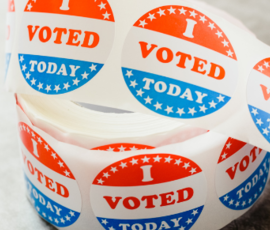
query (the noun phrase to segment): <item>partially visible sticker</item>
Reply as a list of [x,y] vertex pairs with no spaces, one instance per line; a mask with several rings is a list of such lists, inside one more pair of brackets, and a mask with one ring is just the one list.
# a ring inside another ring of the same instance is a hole
[[207,193],[207,188],[205,175],[199,166],[191,160],[181,156],[170,154],[146,154],[130,157],[114,163],[103,170],[99,173],[93,182],[90,192],[91,205],[96,216],[101,225],[106,229],[112,230],[155,229],[169,229],[186,230],[191,229],[202,213],[205,204]]
[[21,37],[18,57],[22,74],[28,84],[35,90],[44,94],[54,95],[67,93],[77,89],[84,85],[97,75],[103,66],[112,48],[114,37],[114,16],[108,1],[78,0],[59,0],[49,1],[43,0],[35,1],[29,0],[25,8],[23,15],[21,29]]
[[270,160],[270,153],[258,148],[237,140],[229,138],[224,147],[219,159],[216,171],[216,188],[218,196],[223,205],[232,210],[244,210],[252,206],[258,199],[264,191],[268,179]]
[[111,144],[98,147],[91,149],[94,150],[100,150],[114,152],[118,152],[131,151],[144,150],[153,149],[155,148],[150,146],[138,144],[126,143],[118,143],[116,144]]
[[11,57],[13,42],[15,34],[15,5],[14,0],[8,0],[8,4],[7,19],[6,37],[6,41],[5,60],[5,78],[6,78],[8,70]]
[[229,102],[237,86],[238,67],[237,58],[232,44],[221,28],[217,24],[204,14],[194,9],[175,5],[168,5],[154,9],[143,16],[134,24],[127,37],[124,46],[122,54],[122,70],[125,82],[133,95],[141,104],[156,113],[169,117],[187,119],[197,118],[209,115],[219,110]]
[[24,167],[26,184],[29,198],[33,206],[41,217],[50,223],[58,227],[64,228],[73,224],[77,221],[80,215],[82,203],[80,191],[78,185],[74,176],[69,168],[63,160],[40,135],[31,129],[27,124],[20,122],[19,125],[19,131],[22,144],[22,152]]
[[247,98],[249,110],[254,123],[263,137],[270,143],[270,109],[269,105],[270,93],[270,57],[259,62],[253,69],[250,74],[247,87]]

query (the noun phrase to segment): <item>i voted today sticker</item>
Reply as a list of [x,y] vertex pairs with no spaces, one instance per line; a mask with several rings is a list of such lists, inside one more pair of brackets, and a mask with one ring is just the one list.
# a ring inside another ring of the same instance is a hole
[[150,146],[138,144],[126,143],[117,143],[115,144],[111,144],[98,147],[91,149],[94,150],[99,150],[113,152],[120,152],[131,151],[146,150],[153,149],[155,148]]
[[247,98],[249,110],[254,123],[263,137],[270,143],[270,110],[269,106],[270,92],[270,57],[261,61],[257,64],[255,66],[251,72],[249,78],[247,88]]
[[226,105],[230,100],[237,86],[237,77],[238,69],[237,58],[233,47],[229,39],[220,27],[212,20],[202,13],[192,8],[175,5],[166,5],[152,10],[144,15],[134,24],[127,37],[124,46],[122,54],[122,70],[125,81],[130,91],[137,100],[146,107],[156,113],[166,116],[176,118],[189,119],[201,117],[214,113]]
[[22,20],[20,33],[19,62],[22,74],[26,81],[32,88],[41,93],[50,95],[63,94],[80,88],[96,76],[103,66],[111,50],[114,38],[114,16],[110,6],[107,0],[100,1],[86,0],[56,0],[52,1],[40,0],[29,0],[24,11]]
[[20,122],[19,125],[19,130],[22,146],[21,144],[26,185],[29,199],[37,212],[40,216],[50,223],[58,227],[63,228],[73,224],[79,219],[82,204],[80,191],[78,185],[74,176],[69,168],[63,160],[40,135],[31,129],[27,124]]
[[216,188],[218,196],[223,205],[232,210],[243,210],[249,208],[256,202],[263,192],[268,179],[269,172],[270,154],[264,150],[234,139],[229,138],[226,143],[221,153],[216,171]]
[[7,25],[6,32],[6,41],[5,58],[5,62],[6,60],[5,67],[5,77],[6,77],[9,66],[12,51],[12,47],[15,34],[15,5],[14,0],[8,0],[8,7],[7,16],[6,27]]
[[102,170],[93,181],[90,192],[91,205],[96,216],[101,225],[106,229],[111,230],[148,230],[169,229],[186,230],[190,229],[198,219],[204,208],[207,193],[206,178],[200,167],[194,162],[182,156],[170,154],[143,154],[130,157],[114,163]]

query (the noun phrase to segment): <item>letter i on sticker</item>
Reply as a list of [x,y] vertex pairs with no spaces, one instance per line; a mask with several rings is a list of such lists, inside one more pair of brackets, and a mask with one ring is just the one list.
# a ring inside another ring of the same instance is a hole
[[81,194],[78,185],[74,176],[69,168],[63,160],[39,134],[34,131],[26,124],[21,122],[19,125],[19,130],[22,146],[22,152],[26,186],[27,187],[28,197],[38,214],[47,221],[57,227],[63,228],[74,224],[79,218],[81,210]]
[[19,62],[22,74],[27,83],[35,90],[41,93],[51,95],[68,93],[81,87],[87,83],[96,76],[103,66],[108,56],[112,46],[114,37],[114,17],[110,6],[107,0],[102,1],[84,0],[57,0],[51,1],[41,0],[35,1],[29,0],[25,8],[23,15],[21,29],[21,39],[19,49]]
[[253,69],[250,74],[247,87],[247,95],[248,107],[253,121],[259,131],[264,138],[270,143],[270,104],[270,58],[266,58],[255,65]]
[[236,88],[238,67],[236,55],[233,46],[221,28],[212,20],[201,12],[191,8],[175,5],[169,5],[157,8],[144,15],[135,23],[127,36],[122,54],[122,70],[125,81],[129,89],[135,98],[143,105],[154,112],[166,116],[176,118],[189,119],[202,117],[213,113],[225,106],[230,100]]
[[227,208],[235,210],[244,210],[252,206],[256,202],[263,192],[268,179],[269,171],[270,153],[267,152],[261,149],[240,141],[230,138],[229,137],[221,153],[216,171],[216,189],[220,200]]
[[107,167],[98,174],[91,187],[90,194],[91,205],[96,216],[101,225],[106,229],[113,230],[129,230],[138,229],[142,230],[149,229],[170,229],[185,230],[190,229],[199,218],[203,210],[206,198],[207,191],[205,175],[197,164],[187,158],[170,154],[148,154],[146,155],[138,155],[118,161]]

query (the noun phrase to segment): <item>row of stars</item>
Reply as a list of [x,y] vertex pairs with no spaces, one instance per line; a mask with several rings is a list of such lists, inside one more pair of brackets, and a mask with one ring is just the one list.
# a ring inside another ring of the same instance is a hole
[[[161,7],[157,13],[161,18],[163,15],[166,16],[165,10],[162,10]],[[198,14],[197,14],[194,9],[193,11],[187,11],[191,14],[189,16],[194,18],[195,19]],[[170,11],[169,12],[171,16],[171,14],[176,14],[176,9],[171,6],[171,8],[166,10]],[[152,22],[155,18],[156,20],[155,13],[151,14],[150,12],[148,18]],[[146,23],[146,19],[144,20],[140,20],[140,25],[138,26],[142,26],[143,28],[149,23]],[[187,10],[183,9],[185,8],[183,6],[182,9],[178,9],[180,14],[186,15]],[[212,30],[216,28],[214,23],[209,22],[209,23],[208,27]],[[200,19],[198,20],[203,22],[203,24],[208,20],[203,16],[199,15]],[[217,34],[218,38],[223,38],[223,33],[218,30],[217,31],[216,36]],[[223,42],[224,47],[228,47],[229,49],[229,43],[225,38]],[[227,50],[229,51],[226,51],[229,57],[233,57],[233,53],[234,54],[231,50]]]
[[114,150],[117,149],[121,152],[130,151],[147,150],[150,150],[147,148],[141,149],[137,148],[134,146],[131,148],[130,146],[129,149],[127,147],[123,147],[123,145],[121,145],[121,147],[116,148],[112,148],[110,145],[109,148],[105,151],[113,152],[118,150]]
[[[184,163],[183,169],[184,167],[186,171],[189,167],[191,167],[191,171],[189,171],[192,175],[195,173],[196,173],[197,168],[193,168],[190,166],[190,162],[186,163],[183,162],[180,157],[180,159],[177,160],[176,159],[174,164],[180,166],[181,163]],[[150,163],[149,160],[152,159],[146,156],[143,158],[140,159],[144,162],[142,163]],[[138,163],[139,159],[135,159],[133,158],[130,162],[133,165],[131,166],[140,164]],[[160,158],[158,154],[156,157],[153,157],[154,161],[155,162],[157,162],[162,163],[159,161],[163,158],[161,156]],[[128,162],[120,162],[122,163],[118,166],[121,167],[123,169],[128,167],[127,164]],[[172,163],[170,162],[174,160],[169,156],[170,157],[164,158],[165,160],[164,164],[165,163]],[[107,180],[111,175],[108,172],[104,173],[103,174],[103,178],[104,176]],[[111,167],[110,171],[114,173],[118,171],[117,167]],[[103,184],[105,181],[102,180],[102,177],[101,179],[97,179],[98,183],[99,184]]]
[[[248,202],[244,201],[243,201],[241,205],[240,203],[238,200],[235,204],[235,206],[236,208],[240,206],[240,205],[243,207],[247,205],[247,203],[250,204],[253,202],[252,198],[249,198]],[[230,206],[234,204],[235,201],[233,199],[229,200],[229,196],[227,195],[225,196],[223,201],[225,202],[226,201],[228,202]],[[255,195],[254,193],[254,200],[256,200],[258,196],[257,192]],[[262,185],[259,189],[260,193],[261,193],[263,189]],[[264,183],[266,183],[266,179],[264,179]]]
[[[105,14],[102,14],[104,18],[104,20],[107,19],[109,20],[110,18],[111,13],[110,15],[107,11],[106,12]],[[105,4],[101,2],[101,4],[97,6],[101,7],[100,8],[100,10],[105,9],[106,10],[106,2]],[[31,10],[33,7],[31,3],[30,2],[27,6],[27,10],[30,11],[31,11]],[[36,3],[36,0],[31,0],[35,3]]]
[[[225,159],[226,159],[228,154],[224,152],[225,153],[221,156],[223,161]],[[226,149],[230,149],[230,148],[232,145],[232,143],[228,142],[230,143],[226,144]]]
[[[74,212],[70,211],[69,214],[72,216],[70,217],[67,215],[65,216],[66,220],[65,222],[64,218],[60,218],[60,222],[64,224],[65,224],[66,221],[71,221],[71,217],[75,216]],[[59,220],[57,218],[53,218],[50,216],[48,216],[48,219],[53,222],[53,221],[58,224],[59,224]],[[47,218],[47,214],[44,212],[43,212],[39,215],[41,215],[45,218]],[[40,208],[37,206],[36,205],[36,209],[39,213],[40,212]]]
[[[36,138],[36,137],[35,133],[30,131],[30,130],[27,126],[26,128],[23,124],[22,127],[20,124],[19,128],[20,126],[20,131],[26,131],[30,134],[31,133],[32,137],[35,138]],[[63,161],[62,163],[59,159],[58,166],[59,164],[60,168],[65,167]],[[50,151],[50,149],[48,145],[44,143],[44,148],[48,151],[46,152]],[[67,177],[70,177],[70,171],[69,173],[66,169],[64,172]],[[51,156],[55,159],[54,160],[57,158],[56,154],[52,152]],[[37,140],[40,143],[38,144],[42,144],[43,141],[42,141],[40,137],[38,137]]]
[[[263,134],[267,136],[269,135],[270,131],[267,129],[270,129],[270,125],[269,127],[264,129],[265,128],[262,128]],[[259,119],[256,118],[256,124],[260,126],[262,126],[264,123],[261,118]],[[259,115],[258,110],[253,108],[251,112],[255,117],[258,115]],[[267,119],[267,122],[270,122],[270,119]]]
[[[261,72],[262,72],[270,67],[269,62],[264,61],[264,64],[262,66],[258,66],[258,70]],[[266,69],[263,68],[264,65]]]
[[[216,107],[218,103],[222,102],[226,102],[224,101],[225,97],[221,95],[218,98],[217,96],[218,102],[216,104],[214,100],[211,101],[213,102],[209,102],[210,107],[208,109],[205,105],[199,106],[200,110],[199,112],[207,113],[206,112],[206,110],[213,108],[216,109]],[[186,113],[183,107],[182,109],[178,108],[177,107],[178,111],[177,112],[173,111],[174,107],[167,106],[167,108],[163,110],[166,111],[168,115],[171,113],[175,113],[179,114],[180,118],[183,114],[187,114]],[[189,110],[188,114],[191,114],[193,117],[198,111],[195,110],[195,106],[194,108],[188,108]],[[157,112],[159,109],[162,110],[162,104],[158,102],[157,101],[155,105],[153,105],[155,108]],[[144,98],[145,102],[145,104],[151,104],[152,106],[152,101],[153,99],[148,96],[147,98]],[[130,81],[130,87],[132,87],[135,89],[138,84],[135,79],[134,81]],[[136,90],[137,94],[137,98],[138,96],[142,97],[145,92],[140,89],[141,90]],[[132,69],[131,71],[127,71],[126,76],[130,77],[133,76]]]

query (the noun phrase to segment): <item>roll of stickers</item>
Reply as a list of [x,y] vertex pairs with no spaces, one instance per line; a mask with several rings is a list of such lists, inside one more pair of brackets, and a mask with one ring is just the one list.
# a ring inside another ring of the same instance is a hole
[[169,229],[219,229],[246,212],[260,197],[263,192],[268,179],[270,155],[264,150],[214,132],[196,128],[173,121],[140,114],[108,114],[92,111],[68,101],[18,95],[17,99],[19,120],[18,124],[26,184],[29,199],[39,215],[57,228],[72,229],[146,230]]
[[[132,0],[128,1],[120,0],[93,1],[87,0],[71,0],[41,1],[24,0],[16,2],[16,35],[7,82],[7,88],[14,92],[51,98],[60,98],[138,112],[154,116],[168,118],[223,134],[270,151],[268,111],[266,105],[269,99],[268,90],[267,72],[270,65],[269,60],[270,48],[258,40],[237,21],[231,17],[197,1],[169,0],[165,3],[161,0]],[[252,81],[252,89],[247,86],[254,73],[263,76]]]

